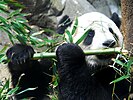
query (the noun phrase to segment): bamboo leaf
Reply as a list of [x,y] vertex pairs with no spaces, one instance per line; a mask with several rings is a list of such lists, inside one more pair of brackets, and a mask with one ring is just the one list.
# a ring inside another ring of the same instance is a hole
[[25,6],[19,3],[15,0],[4,0],[7,4],[11,4],[17,7],[21,8],[25,8]]
[[129,75],[130,73],[130,69],[133,63],[133,58],[131,56],[129,60],[127,63],[127,71]]
[[5,2],[1,1],[0,2],[0,11],[5,13],[9,13],[8,8],[8,7]]
[[125,66],[125,62],[124,64],[122,61],[115,59],[114,60],[118,65]]
[[8,46],[4,46],[3,49],[0,50],[0,54],[3,53],[4,53]]
[[27,38],[25,36],[21,35],[16,35],[16,37],[19,41],[21,43],[26,45]]
[[4,26],[7,26],[5,27],[9,28],[8,22],[9,21],[1,16],[0,17],[0,22],[2,22]]
[[66,40],[70,43],[73,43],[73,39],[71,34],[69,30],[66,30],[66,33],[68,37],[68,40]]
[[0,96],[1,94],[4,90],[9,88],[9,80],[7,81],[6,82],[0,91]]
[[16,93],[19,88],[20,87],[16,87],[12,89],[6,94],[10,95]]
[[75,21],[71,34],[73,35],[76,31],[78,24],[78,18],[76,16]]
[[19,15],[22,10],[23,9],[19,9],[17,10],[16,10],[10,13],[9,16],[9,17],[13,17]]
[[7,58],[5,54],[0,54],[0,63],[2,63],[2,62],[7,60]]
[[6,27],[2,27],[1,25],[0,29],[6,32],[7,33],[9,38],[13,45],[14,43],[13,39],[15,39],[15,36],[12,35],[10,31],[10,29],[9,31]]
[[118,81],[121,81],[130,77],[130,75],[123,75],[125,76],[121,76],[121,77],[116,79],[109,84],[120,82]]
[[76,41],[76,44],[80,44],[86,37],[88,34],[88,32],[92,29],[87,30],[83,35],[82,35],[80,39]]

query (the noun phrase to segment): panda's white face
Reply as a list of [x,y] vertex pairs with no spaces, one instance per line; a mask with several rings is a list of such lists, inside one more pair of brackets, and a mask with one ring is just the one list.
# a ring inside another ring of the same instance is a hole
[[[122,47],[123,43],[123,37],[120,31],[114,22],[110,19],[104,15],[100,13],[96,12],[91,12],[93,13],[88,13],[83,15],[79,17],[78,18],[78,26],[76,32],[77,33],[73,35],[74,42],[76,42],[85,32],[87,30],[91,29],[88,33],[88,35],[85,40],[81,43],[80,42],[80,47],[84,50],[88,50],[99,49],[115,47]],[[103,58],[100,54],[100,56],[90,55],[92,56],[86,56],[86,59],[89,64],[94,65],[105,65],[109,62],[111,57],[107,57],[103,56]],[[72,30],[72,26],[71,28],[68,30]]]

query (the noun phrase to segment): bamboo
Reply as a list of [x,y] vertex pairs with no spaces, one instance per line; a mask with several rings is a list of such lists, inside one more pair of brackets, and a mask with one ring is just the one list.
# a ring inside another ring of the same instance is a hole
[[[99,55],[106,54],[120,54],[121,53],[125,55],[126,54],[128,54],[128,51],[120,48],[118,47],[116,48],[103,49],[99,50],[86,50],[84,51],[85,55],[98,55],[101,54]],[[56,56],[57,55],[53,52],[54,53],[50,53],[42,52],[43,53],[38,53],[34,54],[33,59],[37,59],[46,58],[55,58]]]

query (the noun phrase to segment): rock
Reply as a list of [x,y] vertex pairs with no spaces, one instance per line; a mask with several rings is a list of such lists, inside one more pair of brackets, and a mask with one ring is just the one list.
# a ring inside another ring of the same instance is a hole
[[63,5],[65,5],[65,8],[63,14],[66,14],[70,16],[71,17],[79,16],[85,13],[92,12],[92,11],[96,11],[96,10],[90,3],[85,0],[61,0]]
[[120,7],[119,9],[120,5],[120,0],[88,0],[86,1],[90,2],[91,5],[94,6],[94,7],[97,11],[102,13],[109,17],[111,16],[113,12],[115,12],[120,15],[121,15],[120,12]]

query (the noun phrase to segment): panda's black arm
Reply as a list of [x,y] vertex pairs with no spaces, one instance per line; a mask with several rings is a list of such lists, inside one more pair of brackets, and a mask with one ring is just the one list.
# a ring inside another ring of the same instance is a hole
[[66,43],[62,45],[58,47],[58,48],[56,52],[57,58],[57,63],[59,76],[63,77],[67,77],[65,78],[67,82],[67,78],[69,78],[66,76],[70,75],[71,78],[79,78],[84,79],[89,76],[88,70],[89,70],[86,64],[85,55],[83,52],[83,51],[79,46],[75,44]]
[[25,73],[27,71],[35,71],[33,70],[37,71],[36,70],[43,72],[49,73],[50,72],[51,74],[51,71],[49,71],[51,65],[52,67],[52,63],[51,60],[45,59],[44,61],[44,59],[39,62],[38,60],[31,60],[32,56],[33,58],[34,53],[35,53],[33,48],[31,46],[20,44],[15,44],[15,45],[8,49],[6,53],[7,58],[9,59],[8,68],[12,76],[12,79],[16,80],[12,82],[15,82],[12,84],[16,84],[18,80],[18,79],[22,73]]
[[69,43],[65,43],[61,45],[57,48],[56,54],[57,56],[57,61],[58,61],[60,66],[63,66],[64,64],[71,65],[78,65],[76,64],[81,65],[85,63],[85,53],[84,55],[83,51],[78,45]]
[[15,44],[15,45],[8,49],[6,53],[6,55],[9,61],[8,64],[8,68],[10,72],[12,77],[13,85],[14,86],[17,84],[18,80],[22,73],[24,73],[26,70],[27,69],[32,65],[32,61],[29,59],[32,58],[35,52],[34,51],[32,47],[30,46],[25,45],[21,44]]
[[[58,47],[56,52],[57,58],[57,62],[59,78],[59,100],[88,100],[87,97],[87,93],[91,92],[88,90],[92,90],[91,87],[93,82],[89,80],[92,80],[88,70],[89,70],[86,64],[85,58],[85,54],[84,54],[82,49],[77,45],[75,44],[66,43]],[[91,100],[93,99],[88,99]]]

